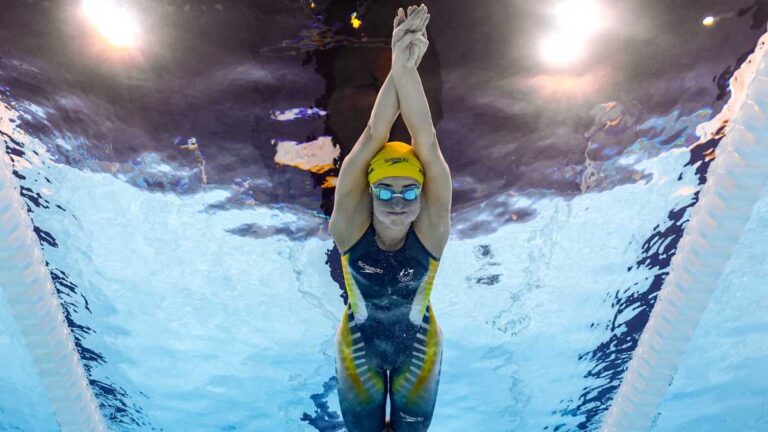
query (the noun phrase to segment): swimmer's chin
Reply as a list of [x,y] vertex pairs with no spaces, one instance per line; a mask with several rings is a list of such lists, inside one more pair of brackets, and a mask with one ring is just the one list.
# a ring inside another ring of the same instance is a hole
[[385,216],[387,220],[389,220],[391,225],[404,225],[412,222],[415,218],[412,213],[407,211],[403,212],[393,212],[387,211]]

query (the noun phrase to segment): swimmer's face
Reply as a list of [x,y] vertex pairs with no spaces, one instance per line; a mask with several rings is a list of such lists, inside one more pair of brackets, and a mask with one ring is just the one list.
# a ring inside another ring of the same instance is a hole
[[[421,195],[419,194],[415,200],[410,201],[401,196],[395,196],[388,200],[383,200],[377,197],[377,194],[371,190],[374,216],[388,225],[395,227],[409,226],[416,219],[420,211],[420,207]],[[410,177],[385,177],[375,182],[373,188],[381,187],[390,189],[396,194],[400,194],[410,189],[419,188],[418,182]]]

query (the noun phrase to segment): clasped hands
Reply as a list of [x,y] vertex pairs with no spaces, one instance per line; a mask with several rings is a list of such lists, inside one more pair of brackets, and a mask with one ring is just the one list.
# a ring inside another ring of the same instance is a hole
[[392,69],[399,71],[417,68],[429,44],[426,32],[426,26],[429,21],[430,16],[425,5],[418,6],[420,7],[412,6],[408,7],[407,18],[402,8],[399,9],[394,21],[392,40]]

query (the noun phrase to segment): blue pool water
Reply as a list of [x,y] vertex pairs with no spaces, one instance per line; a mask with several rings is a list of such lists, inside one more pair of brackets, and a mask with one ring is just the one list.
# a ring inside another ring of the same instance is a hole
[[[128,2],[144,14],[148,44],[134,57],[109,51],[76,16],[77,2],[4,2],[0,14],[0,140],[16,176],[88,378],[110,431],[171,431],[344,432],[336,391],[334,338],[344,307],[338,254],[327,230],[339,160],[354,145],[388,68],[392,13],[402,2],[337,1],[211,2],[204,1]],[[666,276],[721,137],[699,140],[695,127],[717,116],[733,93],[728,82],[765,30],[768,6],[758,0],[610,1],[611,25],[595,36],[586,59],[572,70],[554,71],[540,64],[532,48],[550,25],[549,2],[477,2],[478,6],[449,0],[430,3],[430,48],[420,68],[440,144],[453,174],[454,198],[451,235],[430,298],[444,337],[444,355],[437,404],[430,431],[597,431],[619,385]],[[768,423],[768,193],[759,200],[653,422],[653,432],[767,432]],[[57,420],[5,298],[0,295],[0,431],[58,431]],[[397,122],[390,138],[409,141],[403,122]],[[712,15],[717,25],[705,28],[701,18]]]
[[[275,431],[340,430],[339,408],[335,393],[333,338],[343,307],[339,285],[332,279],[326,260],[333,245],[327,235],[296,242],[285,236],[254,238],[233,234],[249,223],[276,230],[288,225],[325,224],[324,218],[308,211],[265,205],[234,209],[216,207],[234,194],[222,187],[184,196],[142,190],[108,174],[75,169],[57,162],[40,142],[12,127],[13,140],[8,139],[16,168],[48,261],[92,384],[111,426],[118,430],[242,430]],[[516,197],[517,205],[534,209],[536,217],[472,239],[452,239],[442,259],[431,301],[445,336],[445,359],[433,429],[441,431],[488,430],[583,430],[597,427],[624,361],[643,315],[648,313],[657,285],[699,186],[701,162],[690,165],[691,151],[673,148],[638,163],[629,152],[621,161],[643,173],[648,180],[570,199]],[[768,318],[762,281],[768,276],[768,199],[761,199],[664,401],[654,431],[764,431],[768,406]],[[0,415],[2,430],[51,431],[58,428],[6,305],[0,302]],[[488,217],[482,207],[466,209],[474,218]],[[15,112],[6,105],[6,118]]]

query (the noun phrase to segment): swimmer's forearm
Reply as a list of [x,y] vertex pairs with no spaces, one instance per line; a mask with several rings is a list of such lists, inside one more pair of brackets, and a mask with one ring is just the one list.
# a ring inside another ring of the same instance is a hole
[[387,77],[378,94],[372,112],[369,124],[372,134],[386,141],[389,137],[393,125],[399,113],[399,105],[397,91],[391,71]]
[[432,144],[435,133],[430,110],[420,77],[416,68],[396,68],[390,73],[394,78],[395,83],[399,100],[399,109],[405,123],[414,141],[413,144],[416,150],[419,154],[418,144],[428,145]]

